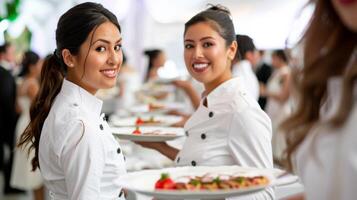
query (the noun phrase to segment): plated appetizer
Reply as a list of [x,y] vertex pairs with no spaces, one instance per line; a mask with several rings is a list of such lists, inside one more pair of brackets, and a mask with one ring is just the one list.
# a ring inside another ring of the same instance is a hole
[[177,134],[173,133],[164,133],[160,130],[156,130],[148,132],[142,132],[138,126],[137,125],[135,129],[132,133],[132,134],[137,135],[158,135],[156,136],[162,135],[160,136],[165,135],[170,135],[174,136]]
[[253,176],[249,177],[238,175],[227,175],[211,174],[209,173],[202,176],[185,176],[179,177],[174,180],[170,178],[169,174],[163,172],[160,179],[156,181],[155,189],[162,190],[186,190],[190,191],[195,190],[210,190],[210,191],[235,189],[255,187],[260,186],[265,186],[269,184],[269,179],[264,176]]
[[154,111],[162,109],[163,109],[166,107],[163,105],[151,103],[148,104],[149,111]]
[[135,123],[137,125],[154,125],[159,124],[163,121],[157,120],[155,120],[154,117],[151,117],[147,120],[145,120],[140,117],[138,117]]

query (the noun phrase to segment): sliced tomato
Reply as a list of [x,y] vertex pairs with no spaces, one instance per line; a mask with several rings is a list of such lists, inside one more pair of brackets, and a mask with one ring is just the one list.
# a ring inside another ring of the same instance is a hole
[[136,125],[140,125],[144,123],[144,122],[139,116],[136,121]]

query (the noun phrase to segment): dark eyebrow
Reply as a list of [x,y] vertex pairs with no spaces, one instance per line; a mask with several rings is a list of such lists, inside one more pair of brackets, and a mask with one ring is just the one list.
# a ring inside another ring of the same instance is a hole
[[202,37],[204,38],[200,39],[200,41],[208,39],[216,39],[214,37],[208,36],[206,37]]
[[[109,44],[110,44],[110,41],[103,39],[99,39],[95,41],[91,44],[94,44],[99,41]],[[122,38],[121,38],[114,43],[118,43],[121,42]]]
[[[208,39],[216,39],[214,37],[208,36],[206,37],[204,37],[200,39],[200,41]],[[191,39],[187,39],[183,42],[193,42],[195,41]]]

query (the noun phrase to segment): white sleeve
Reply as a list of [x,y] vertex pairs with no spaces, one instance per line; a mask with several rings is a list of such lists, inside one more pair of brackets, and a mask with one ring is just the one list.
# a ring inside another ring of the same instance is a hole
[[242,166],[256,167],[261,168],[273,168],[271,140],[272,134],[271,122],[268,116],[262,110],[253,108],[247,108],[242,111],[238,113],[235,113],[232,119],[228,139],[228,145],[232,155],[236,162]]
[[[339,193],[341,195],[340,198],[341,199],[345,200],[350,199],[356,199],[357,193],[356,187],[357,183],[357,147],[356,143],[357,135],[355,131],[355,127],[353,127],[353,128],[349,134],[354,135],[354,137],[349,137],[348,140],[350,141],[345,141],[344,145],[349,146],[349,148],[345,148],[343,149],[348,151],[341,152],[343,156],[342,155],[341,164],[342,168],[337,172],[336,173],[341,177],[336,178],[341,180],[331,180],[331,181],[336,183],[341,190]],[[335,133],[338,134],[347,134],[345,133]]]
[[105,157],[103,141],[99,137],[99,135],[81,120],[78,120],[68,125],[67,134],[68,136],[60,156],[60,164],[64,172],[66,186],[70,200],[96,200],[100,198],[100,181],[103,172]]

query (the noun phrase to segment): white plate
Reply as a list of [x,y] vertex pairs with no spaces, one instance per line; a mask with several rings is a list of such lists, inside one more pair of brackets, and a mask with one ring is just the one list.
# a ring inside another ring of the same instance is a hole
[[157,170],[147,170],[131,173],[121,176],[119,183],[120,186],[129,190],[143,194],[166,200],[171,199],[223,199],[228,197],[237,196],[249,193],[258,192],[270,186],[260,186],[245,188],[228,190],[206,191],[188,191],[166,190],[154,190],[155,183],[160,177],[162,173],[169,173],[172,179],[183,176],[201,176],[207,173],[213,173],[233,175],[252,176],[264,175],[269,178],[270,182],[273,183],[274,179],[274,175],[271,170],[266,169],[248,168],[244,168],[236,166],[227,166],[211,167],[200,166],[196,167],[185,167],[169,168]]
[[[184,136],[184,129],[182,128],[166,127],[157,127],[151,126],[153,127],[140,127],[140,131],[144,134],[136,135],[138,134],[132,134],[135,129],[135,127],[124,127],[112,128],[112,131],[114,136],[119,138],[120,139],[136,141],[157,142],[172,140],[182,136]],[[150,135],[145,135],[145,133],[150,133],[153,132],[158,133],[154,135],[148,134]],[[166,134],[171,134],[169,135],[164,135]]]
[[[170,126],[181,121],[182,119],[182,117],[181,116],[171,115],[157,115],[153,116],[149,115],[141,115],[143,116],[132,117],[127,117],[123,118],[116,116],[112,116],[110,119],[110,124],[114,126],[118,126],[122,127],[129,126]],[[155,119],[153,120],[158,122],[157,123],[149,124],[151,123],[141,124],[136,124],[138,117],[139,117],[143,120],[148,120],[152,117]]]
[[167,112],[171,110],[179,110],[184,108],[184,104],[182,103],[174,102],[172,103],[154,103],[154,105],[159,105],[163,107],[161,108],[160,108],[152,110],[149,109],[149,104],[144,104],[132,106],[133,107],[129,108],[129,112],[136,114],[151,113],[158,114],[162,114]]
[[163,77],[160,77],[152,81],[155,83],[162,84],[169,84],[176,80],[180,80],[182,78],[178,77],[167,78]]

